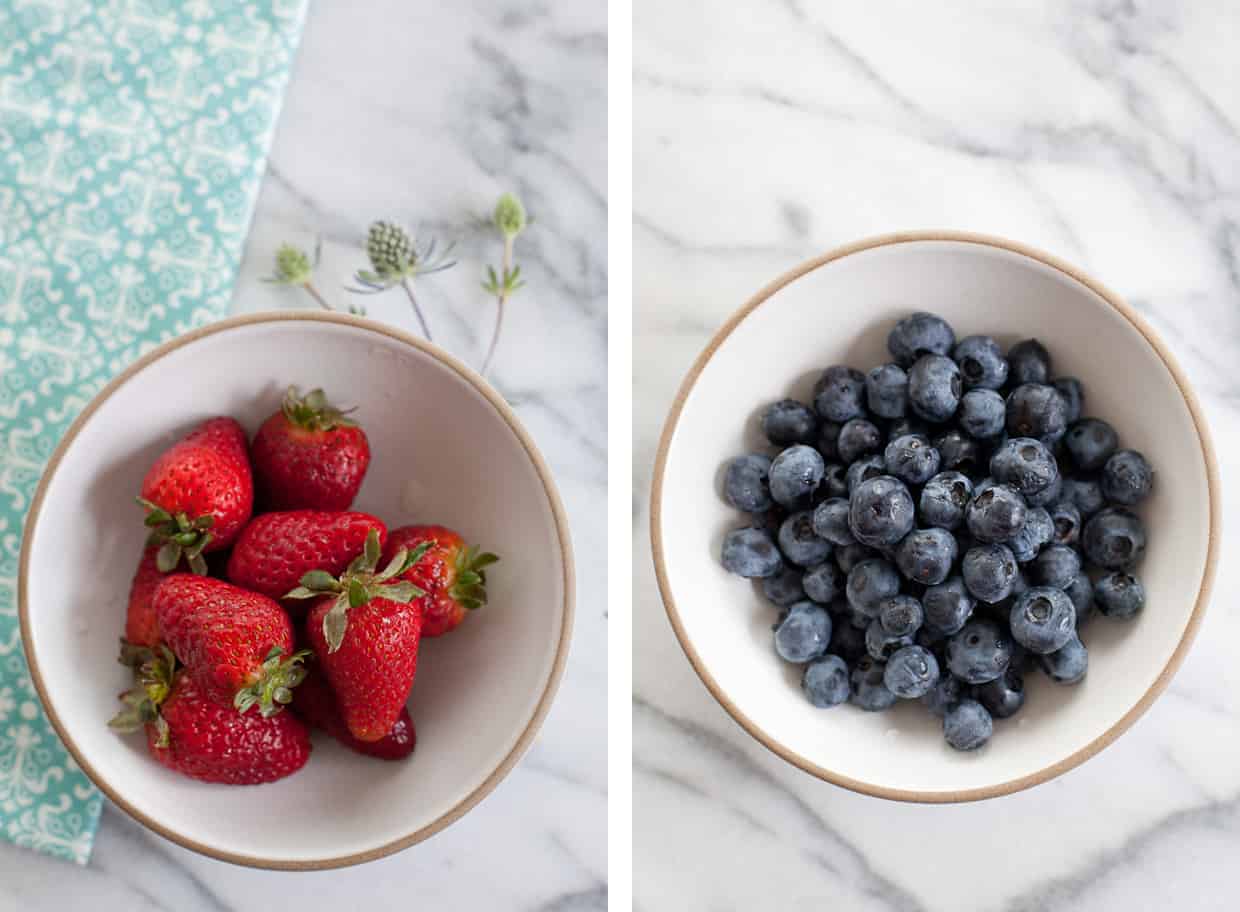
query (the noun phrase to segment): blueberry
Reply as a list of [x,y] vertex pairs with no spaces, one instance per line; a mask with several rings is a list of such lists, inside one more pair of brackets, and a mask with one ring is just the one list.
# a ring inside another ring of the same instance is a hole
[[1012,643],[1001,627],[993,621],[977,619],[970,621],[948,641],[947,661],[950,671],[967,683],[980,684],[998,677],[1007,669],[1012,657]]
[[1108,570],[1125,570],[1133,566],[1143,555],[1146,545],[1146,533],[1142,522],[1137,515],[1122,507],[1109,507],[1100,511],[1087,521],[1082,534],[1082,544],[1085,555],[1089,561]]
[[956,343],[955,334],[950,325],[940,317],[926,312],[917,312],[897,322],[889,334],[887,342],[888,348],[896,362],[906,368],[925,354],[947,355],[951,353]]
[[972,615],[975,604],[961,577],[955,576],[938,585],[929,587],[922,596],[922,604],[925,620],[925,628],[949,635],[957,633],[968,621]]
[[830,556],[832,549],[831,543],[821,538],[814,532],[811,512],[806,510],[791,514],[784,520],[779,529],[777,538],[778,544],[786,559],[792,563],[802,567],[809,567],[823,562]]
[[784,611],[774,628],[775,649],[779,656],[789,662],[796,663],[806,662],[825,654],[831,638],[832,622],[830,616],[824,607],[809,601],[802,601],[792,605]]
[[883,680],[884,666],[867,655],[857,660],[850,676],[851,691],[850,702],[866,711],[879,711],[887,709],[893,705],[897,698],[886,686]]
[[865,394],[865,378],[860,372],[843,365],[835,365],[826,369],[815,383],[813,391],[815,409],[821,417],[833,422],[843,423],[866,414],[864,402]]
[[954,349],[953,356],[960,368],[966,389],[980,388],[997,390],[1003,386],[1008,377],[1009,367],[998,343],[992,337],[975,335],[961,340]]
[[851,495],[849,521],[850,529],[857,540],[872,547],[893,546],[913,528],[915,509],[911,495],[903,482],[891,476],[880,476],[858,484]]
[[[1062,489],[1063,479],[1062,474],[1057,474],[1051,484],[1039,491],[1025,495],[1026,503],[1031,507],[1049,507],[1063,499]],[[1058,458],[1056,458],[1056,465],[1058,468]]]
[[1037,656],[1037,663],[1050,678],[1058,683],[1067,684],[1076,684],[1085,677],[1088,665],[1088,651],[1078,637],[1073,636],[1065,645],[1055,652]]
[[1031,587],[1026,577],[1019,566],[1017,572],[1014,578],[1011,592],[1009,598],[1014,599],[1022,594]]
[[940,469],[958,471],[972,475],[977,472],[979,465],[984,465],[983,454],[978,442],[954,427],[953,428],[933,438],[932,444],[941,456]]
[[1062,377],[1055,380],[1052,385],[1064,400],[1067,410],[1066,415],[1069,425],[1081,418],[1084,400],[1084,390],[1081,381],[1074,377]]
[[1023,495],[1035,494],[1050,486],[1056,479],[1059,473],[1055,458],[1048,448],[1038,440],[1028,437],[1012,437],[996,449],[990,460],[990,473],[999,483],[1009,484]]
[[921,702],[932,714],[941,718],[947,713],[949,709],[961,700],[965,695],[966,686],[957,678],[950,674],[941,673],[935,685],[921,697]]
[[1064,590],[1074,605],[1077,629],[1095,613],[1095,602],[1092,583],[1088,575],[1082,570],[1076,577],[1070,585]]
[[1106,505],[1099,485],[1094,479],[1068,478],[1063,481],[1061,500],[1072,503],[1077,509],[1082,521],[1086,521]]
[[860,628],[850,623],[834,623],[829,650],[831,654],[838,655],[850,663],[855,662],[863,656],[868,656],[865,641],[865,627]]
[[806,594],[802,585],[802,573],[800,569],[785,564],[775,575],[762,579],[761,585],[765,597],[774,604],[781,607],[787,607],[794,603],[806,599]]
[[1082,568],[1079,553],[1073,548],[1065,545],[1053,544],[1044,549],[1031,564],[1030,574],[1035,585],[1044,586],[1066,590],[1072,583]]
[[748,512],[763,512],[771,508],[774,504],[770,494],[769,485],[770,458],[761,454],[746,454],[733,459],[726,468],[723,487],[725,499],[735,508]]
[[961,569],[963,580],[970,594],[980,601],[993,604],[1002,600],[1010,594],[1018,573],[1016,561],[1010,549],[1000,544],[983,544],[970,549],[965,553]]
[[823,478],[819,490],[819,494],[828,498],[846,498],[849,492],[846,471],[843,466],[836,464],[827,464],[824,469]]
[[809,663],[804,670],[801,683],[802,689],[810,703],[819,708],[828,708],[841,704],[849,698],[851,691],[847,664],[841,657],[828,654]]
[[928,436],[930,429],[930,425],[921,419],[914,416],[906,416],[889,423],[887,430],[889,439],[893,439],[910,434],[919,434],[923,436]]
[[994,438],[1003,432],[1006,422],[1006,402],[999,393],[991,389],[978,388],[967,391],[961,399],[958,417],[958,422],[962,430],[971,437],[978,439]]
[[725,569],[734,574],[748,578],[765,578],[777,574],[784,565],[778,549],[771,537],[765,530],[755,527],[747,527],[733,530],[725,536],[722,548],[721,560]]
[[850,496],[861,483],[885,475],[886,471],[884,456],[878,452],[858,460],[848,467],[846,474],[846,495]]
[[1012,386],[1031,383],[1036,384],[1047,384],[1050,374],[1050,355],[1046,348],[1034,338],[1018,342],[1008,351],[1009,379]]
[[1014,537],[1007,543],[1018,563],[1028,563],[1036,558],[1043,546],[1050,542],[1054,529],[1050,514],[1044,507],[1035,507],[1027,509],[1023,525]]
[[991,716],[981,704],[972,699],[962,699],[948,710],[944,717],[944,736],[948,744],[956,750],[967,751],[979,749],[987,743],[993,733],[993,722]]
[[834,562],[825,561],[809,568],[799,580],[799,584],[808,598],[818,603],[829,604],[842,594],[845,576]]
[[885,661],[896,651],[902,648],[914,644],[912,635],[897,635],[887,633],[877,618],[872,621],[866,630],[865,637],[868,654],[877,661]]
[[848,575],[858,564],[875,556],[873,550],[855,540],[854,543],[835,549],[835,561],[843,574]]
[[1100,578],[1094,585],[1094,597],[1099,611],[1105,616],[1123,619],[1130,619],[1142,611],[1145,603],[1144,587],[1136,577],[1124,572],[1114,572]]
[[1012,437],[1030,437],[1039,439],[1049,446],[1064,436],[1067,426],[1067,406],[1062,396],[1053,387],[1034,383],[1024,383],[1010,392],[1006,402],[1006,430]]
[[890,363],[874,367],[866,376],[866,400],[871,413],[883,418],[894,419],[903,417],[906,411],[908,396],[908,375],[898,364]]
[[893,636],[912,636],[922,626],[924,615],[922,605],[915,597],[908,595],[895,595],[880,601],[878,618],[885,632]]
[[839,457],[838,450],[838,438],[843,426],[839,422],[821,421],[816,445],[825,462],[829,463],[837,461]]
[[814,444],[817,438],[819,419],[812,409],[803,403],[792,399],[784,399],[767,407],[761,417],[762,429],[768,440],[776,446],[785,447],[795,444]]
[[964,519],[965,508],[972,497],[973,486],[968,477],[957,471],[945,471],[940,473],[929,480],[922,489],[919,500],[920,519],[927,525],[951,530],[957,528]]
[[1084,418],[1071,424],[1064,437],[1064,443],[1073,462],[1080,470],[1090,472],[1100,470],[1118,447],[1118,436],[1112,426],[1105,421],[1095,418]]
[[883,601],[897,594],[900,588],[900,580],[898,571],[892,564],[882,559],[868,559],[860,562],[848,573],[845,592],[849,604],[871,618],[877,617]]
[[977,686],[974,690],[974,696],[994,718],[1009,718],[1019,711],[1025,700],[1023,676],[1018,669],[1010,665],[1004,674],[993,680]]
[[1075,545],[1080,538],[1081,524],[1081,517],[1080,512],[1072,502],[1061,501],[1050,508],[1049,512],[1053,525],[1053,535],[1052,539],[1055,543],[1065,545]]
[[1013,488],[1003,483],[987,488],[974,496],[965,508],[965,520],[970,533],[979,541],[986,543],[999,543],[1008,541],[1017,535],[1026,521],[1027,509],[1023,497]]
[[911,581],[929,586],[940,584],[947,578],[958,556],[958,545],[952,533],[944,529],[932,528],[911,531],[896,548],[896,563],[902,574]]
[[963,385],[959,369],[950,358],[937,354],[927,354],[919,358],[910,368],[908,389],[910,406],[915,414],[930,422],[941,423],[951,418],[957,410],[963,391]]
[[844,424],[838,436],[837,447],[840,461],[849,465],[862,456],[877,452],[881,449],[882,436],[878,428],[871,421],[861,418],[855,418]]
[[931,629],[923,623],[914,636],[915,644],[924,647],[933,653],[939,661],[941,666],[945,666],[946,658],[947,634]]
[[1072,602],[1061,589],[1041,586],[1028,589],[1015,600],[1011,609],[1009,623],[1013,639],[1032,653],[1045,654],[1059,649],[1075,636],[1075,610]]
[[910,645],[899,649],[892,654],[884,671],[884,682],[888,689],[898,697],[905,699],[918,699],[931,690],[937,682],[940,675],[939,665],[933,654],[924,648],[916,645]]
[[909,484],[923,484],[939,471],[940,452],[932,447],[928,439],[920,435],[907,435],[891,440],[887,445],[884,452],[884,460],[887,473]]
[[873,620],[873,619],[861,611],[849,605],[847,613],[847,618],[850,626],[859,631],[862,637],[863,652],[865,651],[864,636]]
[[822,502],[815,509],[813,515],[813,526],[816,534],[835,545],[842,546],[850,544],[855,540],[848,526],[849,501],[841,497],[833,497]]
[[1115,452],[1106,462],[1101,472],[1100,483],[1103,496],[1112,503],[1128,506],[1134,505],[1145,499],[1151,492],[1153,484],[1153,471],[1142,454],[1134,450],[1128,449]]
[[813,448],[806,445],[793,445],[777,455],[770,466],[769,479],[770,493],[775,502],[789,509],[804,509],[810,506],[815,492],[822,481],[825,465],[821,455]]

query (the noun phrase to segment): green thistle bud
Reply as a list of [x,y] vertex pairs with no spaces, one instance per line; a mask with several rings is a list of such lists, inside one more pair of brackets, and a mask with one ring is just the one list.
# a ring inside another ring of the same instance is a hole
[[520,200],[514,195],[510,193],[504,193],[499,199],[496,205],[493,216],[495,225],[508,239],[512,239],[519,235],[526,225],[526,212]]
[[305,252],[288,244],[284,244],[278,250],[276,256],[276,272],[273,280],[278,283],[292,285],[303,285],[311,280],[313,269],[310,260]]
[[401,277],[411,272],[416,260],[416,256],[413,242],[408,233],[401,227],[391,222],[377,221],[370,226],[367,241],[367,254],[375,272],[384,277]]

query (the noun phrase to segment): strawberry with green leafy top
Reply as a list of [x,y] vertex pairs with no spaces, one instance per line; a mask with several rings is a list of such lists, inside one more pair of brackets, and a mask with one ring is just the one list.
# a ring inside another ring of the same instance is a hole
[[381,549],[377,532],[370,532],[363,553],[337,578],[322,570],[305,574],[300,586],[286,594],[288,598],[314,599],[307,617],[306,634],[333,689],[349,732],[360,741],[373,742],[384,738],[398,721],[415,678],[423,612],[416,600],[424,594],[415,584],[399,578],[422,557],[429,545],[397,550],[385,568],[378,572]]
[[386,548],[389,557],[401,548],[410,549],[426,546],[425,556],[402,576],[426,592],[421,602],[425,613],[422,635],[430,637],[440,636],[456,628],[467,613],[487,603],[486,568],[499,560],[498,556],[467,544],[457,532],[439,525],[403,526],[390,532]]
[[293,627],[286,612],[274,600],[212,578],[182,573],[169,575],[155,592],[154,603],[161,635],[205,697],[244,713],[255,705],[263,716],[274,715],[292,699],[292,689],[305,677],[304,652],[294,652]]
[[162,765],[200,781],[238,785],[259,784],[278,780],[299,770],[307,761],[312,746],[304,722],[288,712],[270,718],[257,713],[240,714],[206,697],[192,676],[177,670],[175,656],[165,647],[148,652],[148,657],[138,669],[135,689],[121,696],[125,707],[108,725],[119,732],[145,731],[149,754]]
[[352,503],[365,476],[370,460],[369,444],[364,431],[341,410],[330,405],[322,389],[312,390],[302,398],[295,387],[289,387],[280,410],[265,421],[256,435],[251,448],[256,484],[264,508],[268,510],[314,509],[319,510],[347,510]]
[[387,540],[386,524],[374,516],[359,512],[334,512],[314,510],[295,510],[258,515],[248,524],[234,545],[227,567],[228,579],[235,584],[279,600],[310,570],[321,569],[336,577],[363,549],[367,535],[372,529],[378,533],[380,542]]
[[311,667],[305,680],[297,687],[291,709],[309,725],[322,730],[353,751],[383,760],[400,760],[410,755],[416,746],[416,733],[407,708],[403,707],[393,728],[382,738],[376,741],[361,741],[351,734],[341,714],[334,694],[322,671],[316,667]]
[[253,484],[244,430],[233,418],[217,417],[201,424],[180,441],[161,454],[144,477],[139,502],[147,511],[145,523],[150,530],[147,546],[157,548],[157,567],[162,572],[171,572],[185,556],[193,572],[203,575],[208,571],[202,554],[228,547],[249,519],[253,508]]

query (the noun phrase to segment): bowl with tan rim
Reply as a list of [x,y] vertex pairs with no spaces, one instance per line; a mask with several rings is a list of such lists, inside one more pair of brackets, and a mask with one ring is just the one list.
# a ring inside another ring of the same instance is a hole
[[[567,656],[573,609],[572,555],[566,518],[548,468],[512,410],[484,380],[440,349],[390,327],[348,315],[284,312],[232,318],[183,335],[142,357],[99,393],[67,432],[40,482],[26,524],[17,586],[23,642],[34,682],[57,732],[82,769],[121,808],[151,829],[188,848],[238,864],[293,870],[335,867],[370,860],[416,843],[457,820],[495,787],[529,746],[550,706]],[[488,577],[489,602],[449,635],[422,642],[409,709],[417,730],[417,748],[407,760],[387,763],[355,754],[316,732],[309,762],[298,773],[274,783],[242,787],[202,783],[167,770],[149,756],[142,736],[119,736],[105,726],[130,678],[115,659],[129,585],[145,535],[133,496],[159,451],[208,416],[234,415],[252,435],[264,418],[278,409],[285,387],[323,387],[335,403],[350,407],[370,439],[372,462],[354,507],[378,515],[391,527],[416,522],[449,525],[503,558]]]
[[[831,251],[777,278],[742,306],[719,330],[689,371],[666,422],[657,458],[652,496],[653,559],[668,618],[688,658],[708,689],[745,731],[792,764],[825,780],[866,794],[904,801],[947,802],[991,798],[1042,783],[1085,761],[1123,733],[1161,693],[1186,655],[1209,600],[1220,536],[1219,482],[1210,436],[1195,395],[1168,348],[1130,306],[1095,280],[1052,256],[1004,239],[953,232],[914,232],[873,238]],[[1149,533],[1148,549],[1138,571],[1147,591],[1146,609],[1132,624],[1097,619],[1081,633],[1091,654],[1087,678],[1075,687],[1058,686],[1040,674],[1026,675],[1026,703],[1018,716],[996,722],[994,735],[983,749],[962,754],[943,741],[941,723],[914,700],[871,714],[850,705],[818,710],[800,693],[798,668],[777,660],[770,635],[778,610],[763,599],[759,586],[726,573],[718,561],[723,536],[747,520],[721,499],[720,468],[732,456],[764,449],[756,416],[764,405],[788,396],[810,402],[813,382],[826,366],[845,363],[864,371],[887,360],[886,335],[896,320],[918,309],[941,314],[961,336],[990,334],[1006,345],[1035,336],[1051,350],[1056,375],[1076,376],[1085,384],[1085,413],[1106,418],[1118,430],[1122,445],[1143,451],[1158,472],[1154,494],[1140,508]]]

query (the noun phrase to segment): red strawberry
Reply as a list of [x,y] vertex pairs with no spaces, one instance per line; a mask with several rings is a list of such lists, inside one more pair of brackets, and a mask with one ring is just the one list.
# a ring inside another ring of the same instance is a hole
[[337,697],[338,705],[350,734],[362,741],[375,742],[390,733],[405,705],[415,676],[423,610],[414,600],[423,594],[413,583],[392,581],[416,562],[424,548],[411,553],[401,548],[383,572],[376,572],[381,551],[377,531],[368,535],[364,551],[337,580],[325,573],[311,572],[302,579],[302,586],[288,594],[293,598],[319,598],[311,607],[305,626],[308,638]]
[[156,591],[154,601],[161,635],[205,697],[244,713],[257,704],[262,715],[273,715],[292,699],[292,689],[304,678],[303,653],[294,653],[293,628],[286,612],[272,599],[212,578],[182,573],[168,575]]
[[191,675],[175,671],[175,660],[165,647],[140,667],[136,689],[121,697],[128,706],[108,723],[114,729],[127,732],[145,728],[149,753],[164,766],[201,781],[242,785],[272,782],[298,771],[307,761],[311,747],[306,725],[289,712],[268,718],[256,713],[239,714],[205,697]]
[[154,592],[165,576],[156,567],[157,548],[145,548],[130,587],[125,630],[125,641],[132,646],[154,648],[160,641],[159,630],[153,602]]
[[206,574],[206,565],[201,553],[224,548],[231,544],[251,515],[253,504],[253,487],[244,431],[234,419],[219,417],[206,421],[159,457],[144,477],[139,501],[147,510],[146,524],[151,530],[148,545],[159,546],[158,568],[165,573],[174,569],[184,553],[194,573]]
[[370,451],[366,435],[344,412],[330,405],[321,389],[314,390],[299,398],[296,387],[289,387],[280,411],[267,419],[256,434],[251,451],[257,483],[265,508],[271,510],[313,509],[326,510],[347,510],[358,492],[369,465]]
[[372,529],[377,531],[381,542],[386,540],[387,529],[382,521],[366,513],[299,510],[258,515],[248,524],[235,544],[228,564],[227,575],[231,582],[274,599],[283,598],[310,570],[321,569],[334,578],[344,571],[351,560],[362,552],[367,535]]
[[291,708],[308,724],[324,731],[350,749],[362,754],[386,760],[404,759],[413,752],[416,742],[416,734],[407,707],[403,707],[393,729],[380,740],[369,742],[359,740],[350,733],[338,708],[336,698],[322,672],[316,667],[311,667],[303,682],[297,687]]
[[391,532],[386,547],[386,560],[400,548],[411,550],[426,543],[429,547],[424,556],[401,577],[425,591],[427,595],[421,600],[425,614],[422,636],[435,637],[451,631],[461,623],[467,610],[477,609],[486,603],[486,567],[500,560],[496,555],[480,551],[477,546],[467,546],[460,534],[443,526],[427,525],[402,527]]

